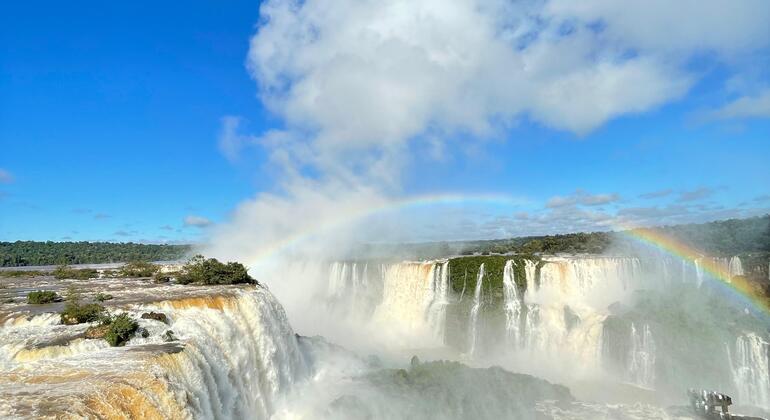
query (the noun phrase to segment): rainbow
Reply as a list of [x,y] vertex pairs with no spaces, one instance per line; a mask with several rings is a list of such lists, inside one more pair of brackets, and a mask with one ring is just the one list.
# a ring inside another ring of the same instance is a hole
[[247,262],[248,266],[253,266],[274,256],[289,250],[298,244],[312,237],[369,217],[394,211],[429,206],[474,203],[496,204],[509,206],[522,204],[526,201],[508,195],[496,194],[465,194],[448,193],[440,194],[423,195],[391,200],[365,208],[343,211],[334,217],[321,222],[309,229],[301,230],[282,239],[271,243],[259,249]]
[[[526,204],[524,200],[501,194],[449,194],[439,194],[423,195],[391,200],[364,208],[343,211],[334,217],[320,222],[311,228],[298,231],[279,240],[261,247],[246,263],[250,266],[254,266],[284,252],[313,237],[363,219],[393,211],[429,206],[474,203],[498,204],[508,206]],[[770,316],[770,300],[761,295],[754,285],[743,277],[734,277],[713,258],[706,258],[704,253],[656,229],[620,226],[617,232],[645,244],[652,246],[703,270],[707,278],[714,279],[717,285],[746,304]]]
[[713,258],[704,258],[705,254],[691,246],[656,229],[650,228],[626,228],[619,233],[648,245],[652,246],[675,257],[679,258],[702,269],[708,278],[714,279],[716,283],[720,288],[728,291],[732,295],[751,307],[758,309],[766,315],[770,315],[770,300],[763,296],[757,288],[743,276],[731,276],[730,272]]

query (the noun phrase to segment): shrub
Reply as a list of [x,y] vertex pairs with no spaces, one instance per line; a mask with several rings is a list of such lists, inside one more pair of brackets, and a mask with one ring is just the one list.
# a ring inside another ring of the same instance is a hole
[[98,302],[104,302],[104,301],[113,299],[113,296],[109,294],[105,294],[100,292],[96,294],[93,299]]
[[210,285],[215,284],[257,284],[257,281],[250,276],[245,268],[242,264],[234,262],[222,263],[216,259],[212,258],[207,259],[200,255],[195,255],[183,268],[180,274],[177,278],[177,282],[181,284],[189,284],[193,283]]
[[88,268],[84,269],[75,269],[70,267],[66,265],[60,265],[52,272],[53,276],[57,279],[74,279],[85,280],[99,277],[97,270]]
[[123,277],[128,277],[132,278],[139,277],[151,277],[158,272],[160,267],[156,265],[149,262],[137,261],[127,263],[120,268],[120,275]]
[[159,271],[158,272],[154,274],[153,279],[154,283],[168,283],[171,279],[172,277],[177,276],[178,276],[178,273],[163,273]]
[[57,293],[53,291],[42,291],[36,291],[30,292],[27,296],[27,300],[29,304],[45,304],[54,302],[60,299]]
[[60,314],[62,324],[70,325],[100,321],[106,320],[106,309],[102,306],[98,304],[89,304],[81,305],[75,302],[68,302],[63,310]]
[[122,346],[133,337],[139,327],[137,322],[127,314],[123,313],[113,318],[109,325],[109,329],[104,338],[112,346]]
[[0,272],[0,278],[17,278],[36,277],[45,276],[46,274],[45,272],[34,270],[4,270]]

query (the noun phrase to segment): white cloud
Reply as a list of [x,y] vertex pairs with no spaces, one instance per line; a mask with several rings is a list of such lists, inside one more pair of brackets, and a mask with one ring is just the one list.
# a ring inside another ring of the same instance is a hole
[[[649,110],[682,96],[695,79],[680,66],[680,59],[655,53],[628,54],[641,41],[636,38],[602,42],[608,36],[587,26],[598,18],[592,13],[577,14],[557,3],[545,9],[535,2],[510,3],[494,0],[360,2],[351,0],[305,1],[271,0],[262,4],[263,23],[251,42],[248,63],[266,105],[287,121],[287,130],[299,132],[310,141],[309,165],[339,170],[339,164],[352,150],[360,158],[389,167],[411,139],[423,135],[459,132],[475,136],[493,135],[500,125],[525,117],[554,128],[585,134],[617,116]],[[565,22],[575,23],[571,34],[561,33]]]
[[[635,3],[593,0],[582,2],[563,1],[455,0],[265,0],[260,7],[260,22],[250,44],[247,62],[264,104],[280,121],[276,129],[260,134],[258,139],[240,134],[238,118],[224,119],[220,147],[225,155],[234,159],[245,142],[257,142],[268,150],[272,163],[282,170],[275,192],[260,195],[238,206],[230,223],[216,226],[210,252],[219,256],[264,256],[292,238],[304,237],[339,222],[340,217],[384,204],[403,194],[399,175],[415,160],[425,165],[429,155],[446,160],[453,150],[466,150],[445,141],[471,141],[496,137],[522,120],[583,135],[622,115],[644,113],[680,99],[699,78],[690,65],[693,57],[730,63],[768,44],[767,28],[763,20],[770,3],[758,1],[683,0],[679,2],[656,0]],[[613,215],[578,206],[597,206],[619,200],[616,194],[593,195],[584,192],[553,199],[547,217],[560,218],[563,229],[605,226],[612,222]],[[551,220],[532,213],[527,223],[546,228]],[[429,153],[414,153],[415,144],[428,145]]]
[[758,118],[770,118],[770,88],[761,91],[755,95],[748,95],[740,97],[709,113],[709,117],[720,120],[733,119]]
[[603,26],[600,39],[624,48],[632,48],[644,54],[691,54],[695,52],[712,52],[727,58],[755,49],[770,45],[770,27],[767,23],[770,6],[765,0],[680,0],[676,1],[662,0],[630,1],[602,0],[553,0],[547,3],[546,8],[550,15],[563,19],[574,18],[581,22],[593,22]]
[[240,157],[241,150],[247,146],[256,143],[257,139],[253,136],[240,134],[239,131],[242,121],[241,117],[235,116],[224,116],[221,121],[222,125],[218,140],[218,145],[221,153],[230,161],[237,161]]
[[184,226],[203,228],[204,227],[208,227],[214,223],[209,219],[201,216],[192,215],[188,215],[183,219]]
[[549,199],[546,204],[546,207],[551,208],[565,207],[577,205],[592,206],[607,204],[620,200],[620,196],[616,193],[606,194],[591,194],[583,190],[579,189],[569,196],[556,196]]
[[13,175],[8,171],[1,168],[0,169],[0,183],[9,184],[7,183],[11,183],[15,180],[14,179]]

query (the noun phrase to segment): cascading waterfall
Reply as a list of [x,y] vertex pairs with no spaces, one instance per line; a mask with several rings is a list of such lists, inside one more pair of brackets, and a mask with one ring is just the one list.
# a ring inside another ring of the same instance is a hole
[[199,418],[268,418],[272,412],[275,400],[298,380],[308,374],[308,367],[283,308],[273,296],[264,289],[259,288],[255,291],[239,293],[235,298],[227,300],[208,299],[203,301],[187,300],[164,302],[156,307],[165,312],[176,321],[170,326],[186,344],[184,352],[180,353],[169,372],[172,384],[187,391],[193,397],[188,402]]
[[[648,389],[669,390],[689,385],[678,382],[678,377],[658,369],[658,365],[682,362],[701,347],[689,348],[688,330],[678,331],[679,326],[667,324],[670,310],[675,315],[678,308],[667,306],[659,308],[643,306],[629,312],[636,299],[649,299],[657,304],[666,301],[660,293],[669,289],[697,291],[707,279],[705,256],[690,266],[668,256],[641,259],[628,257],[549,257],[538,260],[516,257],[500,261],[500,257],[492,257],[500,274],[491,274],[490,264],[480,263],[475,269],[461,273],[450,281],[449,261],[406,262],[387,265],[383,268],[382,295],[375,305],[374,326],[395,328],[434,338],[433,344],[444,343],[479,361],[488,355],[510,362],[516,370],[544,364],[544,369],[533,369],[531,373],[556,379],[594,378],[609,376]],[[748,341],[745,337],[741,348],[732,349],[734,370],[751,379],[742,392],[746,399],[760,405],[766,403],[755,397],[770,385],[758,372],[767,372],[755,356],[750,356]],[[708,386],[719,387],[731,372],[702,375],[689,369],[686,377]],[[721,358],[724,350],[709,348],[699,363],[719,363],[708,358],[712,356]],[[729,267],[731,259],[718,257],[708,261]],[[694,334],[706,340],[705,344],[714,342],[711,337]],[[709,287],[698,294],[713,296]],[[732,259],[735,273],[738,260]],[[519,272],[524,278],[516,279]]]
[[522,308],[517,286],[515,282],[515,275],[514,271],[513,260],[508,260],[504,266],[503,279],[504,307],[506,318],[506,329],[508,344],[512,346],[518,346],[521,338],[520,332]]
[[[296,383],[312,373],[282,307],[265,288],[233,289],[225,295],[209,294],[204,297],[171,298],[162,302],[130,305],[121,309],[133,315],[150,334],[147,338],[138,336],[130,340],[125,347],[110,348],[105,341],[76,338],[88,325],[60,326],[57,315],[43,314],[21,322],[15,319],[0,327],[0,338],[3,342],[0,358],[0,400],[11,404],[0,407],[0,417],[37,417],[70,415],[79,418],[206,418],[270,418],[275,402]],[[139,317],[146,311],[161,312],[167,316],[169,323]],[[162,337],[166,330],[172,330],[178,341],[167,343]]]
[[426,296],[427,316],[426,316],[429,328],[434,334],[443,343],[445,336],[446,314],[446,309],[449,302],[449,263],[446,261],[442,263],[437,263],[433,271],[433,278],[430,285],[430,291]]
[[551,258],[546,260],[539,273],[539,286],[536,281],[536,268],[533,263],[527,263],[527,289],[523,297],[527,310],[523,335],[524,350],[532,354],[550,356],[578,363],[584,368],[598,370],[601,366],[603,322],[607,315],[607,307],[630,291],[632,285],[641,284],[640,262],[635,258]]
[[628,379],[633,383],[640,386],[650,388],[654,387],[656,352],[655,343],[650,328],[648,324],[644,324],[640,332],[632,321],[631,326],[631,348],[629,356]]
[[741,259],[737,256],[733,256],[729,261],[729,273],[731,277],[739,276],[743,276],[745,274],[743,268]]
[[746,333],[737,337],[733,350],[728,345],[728,353],[732,369],[733,379],[741,401],[746,404],[750,404],[770,408],[770,343],[755,333]]
[[472,356],[477,352],[478,333],[479,335],[478,326],[478,319],[479,313],[482,303],[482,297],[484,273],[484,264],[482,263],[478,270],[474,294],[474,302],[471,310],[469,323],[470,327],[470,332],[469,343],[470,341],[469,352]]
[[383,279],[382,298],[374,311],[372,318],[373,325],[398,335],[406,335],[412,337],[428,337],[438,344],[443,342],[445,311],[448,301],[448,266],[447,261],[441,262],[407,262],[388,265],[384,269]]
[[325,298],[330,309],[337,312],[341,315],[358,319],[367,318],[371,315],[374,307],[379,303],[383,281],[384,267],[380,264],[375,264],[351,262],[335,262],[330,265]]
[[700,262],[700,259],[696,259],[694,262],[695,269],[696,275],[696,283],[698,288],[700,288],[701,287],[703,283],[704,277],[703,269]]

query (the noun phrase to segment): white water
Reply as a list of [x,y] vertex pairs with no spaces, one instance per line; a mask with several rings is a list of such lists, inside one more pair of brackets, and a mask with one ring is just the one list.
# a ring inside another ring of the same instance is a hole
[[732,350],[728,345],[728,349],[733,375],[733,379],[741,401],[745,404],[751,404],[764,407],[770,407],[770,345],[765,339],[754,333],[747,333],[738,337]]
[[729,273],[731,277],[739,276],[743,276],[745,274],[743,269],[742,262],[740,258],[734,255],[729,261]]
[[655,382],[655,373],[656,351],[654,339],[648,324],[644,324],[640,332],[633,322],[631,325],[631,348],[629,357],[628,378],[631,382],[637,385],[648,388],[654,388]]
[[406,346],[416,343],[435,345],[443,343],[445,311],[448,302],[448,264],[443,261],[438,263],[430,262],[409,262],[389,265],[384,268],[382,296],[382,301],[377,305],[372,318],[371,327]]
[[433,269],[433,278],[430,284],[429,294],[426,294],[427,317],[428,328],[433,332],[433,336],[440,340],[443,344],[445,337],[446,315],[446,310],[449,303],[449,264],[447,260],[446,262],[436,264]]
[[[136,337],[120,348],[109,347],[104,340],[85,340],[79,338],[66,342],[66,336],[84,331],[87,325],[65,326],[59,324],[58,317],[47,314],[7,320],[0,331],[0,401],[6,402],[0,409],[0,417],[21,417],[68,413],[77,417],[107,417],[133,412],[135,417],[186,418],[269,418],[274,406],[291,387],[311,373],[294,333],[288,323],[283,309],[266,289],[257,288],[249,290],[232,290],[233,296],[221,297],[189,298],[124,307],[151,333],[149,338]],[[169,326],[159,321],[139,319],[140,314],[149,311],[163,312],[169,318]],[[178,344],[163,343],[161,335],[170,328],[179,340]],[[172,349],[180,345],[184,347],[181,352]],[[56,337],[59,341],[45,342]]]
[[[155,412],[162,418],[269,418],[275,411],[293,407],[290,392],[310,380],[323,389],[332,367],[315,365],[307,355],[307,347],[299,343],[279,302],[263,288],[249,291],[234,288],[226,297],[190,298],[124,306],[134,317],[150,310],[167,314],[171,325],[149,320],[139,321],[152,335],[147,339],[136,337],[124,348],[109,348],[103,341],[72,338],[65,346],[54,341],[82,332],[87,326],[61,326],[56,315],[19,316],[7,318],[0,331],[0,417],[31,417],[30,410],[46,399],[48,410],[92,417],[135,410],[146,417]],[[531,261],[524,261],[526,292],[518,289],[513,260],[506,261],[503,271],[501,319],[499,338],[504,344],[502,365],[511,370],[530,373],[568,384],[612,375],[612,380],[654,389],[666,378],[656,368],[666,362],[658,326],[640,321],[631,324],[623,352],[626,364],[610,373],[602,354],[605,321],[613,304],[624,301],[635,290],[658,287],[661,276],[650,275],[651,270],[636,258],[548,257],[540,269]],[[440,346],[449,342],[448,308],[460,298],[451,285],[448,260],[389,264],[339,263],[328,265],[322,288],[306,292],[311,297],[323,296],[340,319],[358,318],[363,324],[355,334],[409,351],[420,346]],[[735,403],[770,407],[770,379],[767,338],[755,333],[745,333],[714,357],[728,355]],[[476,274],[476,287],[466,292],[470,311],[461,314],[468,327],[460,338],[475,365],[486,364],[489,323],[485,322],[491,296],[486,296],[486,269],[483,265]],[[701,284],[706,278],[699,265],[682,267],[680,260],[655,261],[656,267],[670,276],[662,281],[683,281],[690,285]],[[181,353],[168,353],[160,336],[170,328],[185,346]],[[738,262],[724,258],[725,267],[733,265],[736,273]],[[346,383],[347,372],[330,380]],[[49,379],[50,372],[60,372],[66,377]],[[78,379],[88,373],[88,386]]]
[[469,354],[474,355],[476,354],[479,337],[478,318],[479,313],[482,303],[482,299],[484,272],[484,264],[482,263],[479,268],[477,276],[474,294],[474,302],[470,314],[469,326],[470,334],[469,340],[470,344],[469,349]]
[[515,274],[513,264],[514,260],[510,260],[505,263],[503,277],[504,307],[506,318],[506,325],[507,341],[508,345],[514,347],[520,345],[521,336],[520,332],[522,311],[522,303],[519,296],[518,289],[515,280]]

